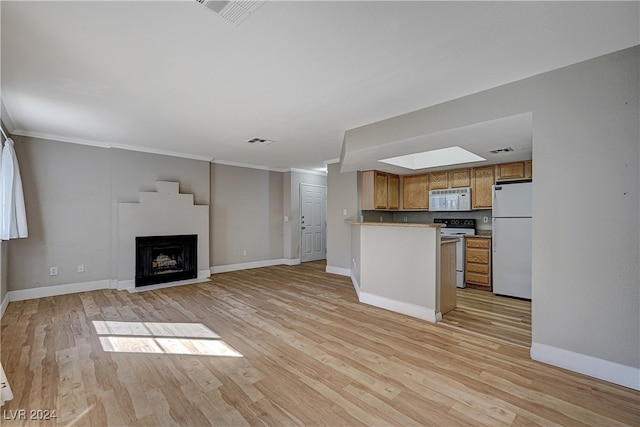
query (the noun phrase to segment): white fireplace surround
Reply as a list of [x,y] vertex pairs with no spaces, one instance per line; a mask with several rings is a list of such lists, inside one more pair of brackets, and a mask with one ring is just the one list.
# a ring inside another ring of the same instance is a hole
[[193,194],[179,194],[179,182],[156,181],[157,192],[139,192],[139,202],[119,203],[118,208],[117,289],[133,289],[135,280],[135,238],[139,236],[156,236],[198,234],[197,253],[198,280],[210,277],[209,262],[209,205],[195,205]]

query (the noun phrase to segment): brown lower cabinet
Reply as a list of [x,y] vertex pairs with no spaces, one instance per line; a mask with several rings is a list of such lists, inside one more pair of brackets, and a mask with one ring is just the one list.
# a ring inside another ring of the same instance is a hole
[[491,270],[491,239],[480,237],[465,237],[466,250],[465,255],[465,282],[468,287],[490,291],[492,291]]

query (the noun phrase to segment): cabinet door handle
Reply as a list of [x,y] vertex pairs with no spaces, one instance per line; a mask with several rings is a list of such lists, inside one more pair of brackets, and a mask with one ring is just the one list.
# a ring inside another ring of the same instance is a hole
[[303,226],[303,227],[300,228],[303,229],[303,230],[307,228]]

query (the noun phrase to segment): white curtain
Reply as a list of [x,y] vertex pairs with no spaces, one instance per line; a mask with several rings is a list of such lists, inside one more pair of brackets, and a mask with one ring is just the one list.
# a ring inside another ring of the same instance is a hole
[[4,405],[5,401],[13,400],[13,394],[10,386],[8,382],[4,371],[0,363],[0,406]]
[[20,238],[24,238],[28,236],[28,232],[22,182],[16,155],[13,145],[15,144],[11,138],[5,140],[0,161],[0,240],[6,240]]

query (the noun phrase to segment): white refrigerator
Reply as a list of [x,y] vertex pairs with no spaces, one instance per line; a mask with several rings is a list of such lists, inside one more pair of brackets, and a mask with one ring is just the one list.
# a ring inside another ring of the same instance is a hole
[[531,300],[532,242],[532,182],[522,182],[521,183],[499,184],[493,185],[492,228],[492,260],[493,290],[495,294],[522,298]]

